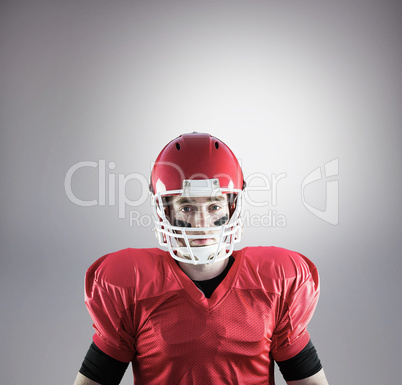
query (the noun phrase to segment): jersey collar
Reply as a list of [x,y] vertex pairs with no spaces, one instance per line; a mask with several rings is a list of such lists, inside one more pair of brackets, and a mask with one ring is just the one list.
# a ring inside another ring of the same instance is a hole
[[221,302],[231,290],[240,270],[243,259],[243,254],[242,250],[232,252],[235,260],[232,266],[226,276],[214,291],[210,298],[206,298],[202,292],[197,287],[193,281],[183,272],[174,259],[170,256],[169,252],[165,252],[165,258],[167,259],[171,269],[177,280],[181,286],[186,292],[191,299],[207,310],[211,310]]

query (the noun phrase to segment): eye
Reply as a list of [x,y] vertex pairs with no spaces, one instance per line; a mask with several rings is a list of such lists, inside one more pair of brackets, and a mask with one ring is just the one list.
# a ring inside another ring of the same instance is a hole
[[210,209],[214,211],[221,209],[221,206],[216,204],[214,204],[210,206]]
[[192,207],[188,206],[184,206],[180,208],[180,212],[187,213],[191,212],[192,211]]

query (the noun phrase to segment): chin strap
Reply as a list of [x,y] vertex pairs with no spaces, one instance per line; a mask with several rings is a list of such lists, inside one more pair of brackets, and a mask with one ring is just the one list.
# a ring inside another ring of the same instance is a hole
[[218,250],[217,244],[208,246],[192,247],[189,248],[185,247],[177,247],[173,249],[178,253],[174,258],[182,262],[194,264],[203,264],[210,263],[227,258],[231,254],[226,252],[226,249],[230,247],[230,244],[224,242]]

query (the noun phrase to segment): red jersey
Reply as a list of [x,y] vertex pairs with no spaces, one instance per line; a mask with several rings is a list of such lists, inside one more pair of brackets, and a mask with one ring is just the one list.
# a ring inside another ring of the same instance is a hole
[[295,252],[275,247],[248,247],[233,253],[235,263],[208,300],[180,268],[169,253],[156,248],[150,249],[126,249],[102,257],[89,268],[86,278],[86,304],[95,325],[94,343],[105,353],[118,360],[132,363],[135,385],[184,384],[231,384],[274,384],[274,360],[283,361],[293,357],[305,347],[310,338],[306,328],[312,316],[318,299],[319,283],[317,268],[307,258]]

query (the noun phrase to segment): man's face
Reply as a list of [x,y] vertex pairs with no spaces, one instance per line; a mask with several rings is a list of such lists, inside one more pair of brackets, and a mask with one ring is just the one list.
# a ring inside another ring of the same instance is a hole
[[[170,199],[170,219],[172,224],[179,227],[185,227],[200,228],[221,226],[229,221],[229,211],[227,195],[213,197],[185,197],[175,196]],[[189,238],[190,247],[206,246],[218,243],[217,236],[219,232],[201,230],[197,231],[188,232],[189,235],[206,235],[211,234],[211,238]],[[184,239],[179,239],[180,247],[185,245]]]

